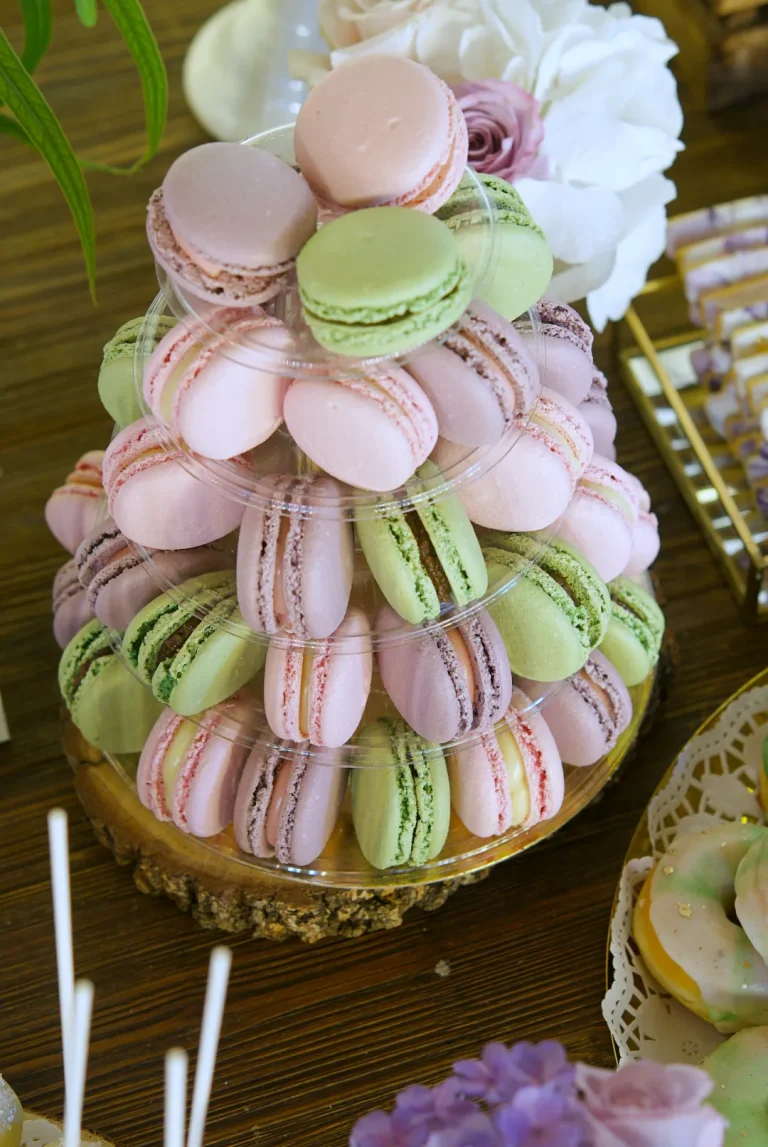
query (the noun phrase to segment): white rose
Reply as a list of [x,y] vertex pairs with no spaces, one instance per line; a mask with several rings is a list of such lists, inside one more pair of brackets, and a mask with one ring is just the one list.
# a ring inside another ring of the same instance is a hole
[[320,0],[318,14],[322,34],[329,46],[333,49],[348,47],[360,41],[375,37],[404,22],[414,14],[427,8],[438,0]]
[[[537,222],[545,229],[557,267],[552,289],[568,301],[587,295],[592,320],[600,330],[609,318],[619,318],[660,254],[666,204],[675,194],[674,185],[660,174],[670,166],[681,147],[682,113],[668,62],[677,51],[658,20],[633,14],[627,3],[613,3],[606,9],[581,0],[436,0],[432,2],[367,0],[325,0],[336,13],[356,11],[356,39],[331,53],[333,66],[372,52],[403,56],[423,62],[448,82],[496,78],[508,80],[533,93],[539,102],[545,131],[542,152],[548,163],[547,180],[522,179],[516,185]],[[374,13],[384,20],[377,27]],[[372,19],[363,23],[359,12]]]

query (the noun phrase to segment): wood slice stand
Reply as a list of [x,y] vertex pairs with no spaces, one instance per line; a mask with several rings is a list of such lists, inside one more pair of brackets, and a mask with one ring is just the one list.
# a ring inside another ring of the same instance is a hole
[[[297,938],[310,943],[333,937],[354,938],[375,930],[398,927],[412,907],[431,912],[443,906],[453,893],[488,876],[492,867],[430,883],[363,889],[326,887],[264,872],[220,852],[162,822],[141,805],[136,794],[93,746],[86,742],[68,719],[64,720],[62,741],[65,754],[74,771],[75,790],[98,840],[111,851],[119,865],[132,867],[134,880],[141,893],[166,896],[204,928],[234,933],[250,933],[253,937],[276,941]],[[644,716],[640,736],[649,729],[675,665],[674,640],[668,636]],[[627,751],[621,767],[634,755],[635,745]]]

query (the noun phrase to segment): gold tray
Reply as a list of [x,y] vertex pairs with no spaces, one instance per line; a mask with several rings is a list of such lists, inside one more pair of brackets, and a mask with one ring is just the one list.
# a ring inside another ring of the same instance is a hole
[[[621,868],[622,874],[629,861],[642,859],[651,853],[651,843],[648,827],[648,810],[651,803],[657,795],[669,782],[681,756],[687,749],[690,742],[713,727],[727,708],[739,697],[757,687],[768,685],[768,668],[756,675],[728,697],[695,731],[671,763],[658,783],[645,808],[634,832],[624,857]],[[614,917],[617,910],[619,894],[620,882],[617,882],[611,910],[606,949],[605,981],[607,991],[612,985],[612,976],[611,937]],[[615,1040],[611,1032],[611,1042],[617,1066],[620,1058]]]
[[[703,344],[703,332],[690,329],[678,275],[649,282],[643,294],[628,311],[617,333],[617,350],[622,377],[665,462],[700,527],[747,621],[768,621],[768,523],[758,509],[741,464],[710,427],[703,408],[708,391],[700,385],[690,364],[690,351]],[[655,308],[663,300],[666,320],[680,331],[655,340],[650,337],[642,317],[652,295]]]

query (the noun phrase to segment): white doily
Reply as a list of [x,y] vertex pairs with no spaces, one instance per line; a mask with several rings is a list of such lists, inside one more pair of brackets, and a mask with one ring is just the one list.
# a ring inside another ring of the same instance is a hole
[[678,834],[710,824],[740,820],[763,821],[763,815],[755,795],[763,741],[768,733],[768,686],[758,686],[737,697],[724,711],[714,726],[691,740],[681,752],[670,778],[651,800],[647,813],[652,855],[628,861],[621,876],[615,912],[611,923],[610,950],[613,966],[613,981],[603,1001],[603,1014],[622,1062],[643,1057],[661,1063],[698,1063],[726,1038],[671,998],[648,973],[631,936],[631,920],[636,897],[650,868],[665,852]]

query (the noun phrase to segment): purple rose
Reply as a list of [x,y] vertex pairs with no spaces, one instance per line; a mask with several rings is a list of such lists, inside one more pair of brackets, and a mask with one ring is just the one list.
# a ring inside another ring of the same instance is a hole
[[715,1109],[702,1102],[712,1090],[713,1082],[705,1072],[695,1067],[680,1065],[662,1065],[645,1061],[628,1062],[615,1073],[577,1064],[577,1084],[583,1093],[583,1103],[590,1121],[594,1147],[722,1147],[726,1121]]
[[525,176],[546,177],[546,165],[543,158],[537,163],[538,152],[544,137],[544,129],[535,97],[511,82],[490,79],[482,81],[457,84],[453,89],[466,120],[469,137],[469,165],[481,173],[498,176],[511,183]]

